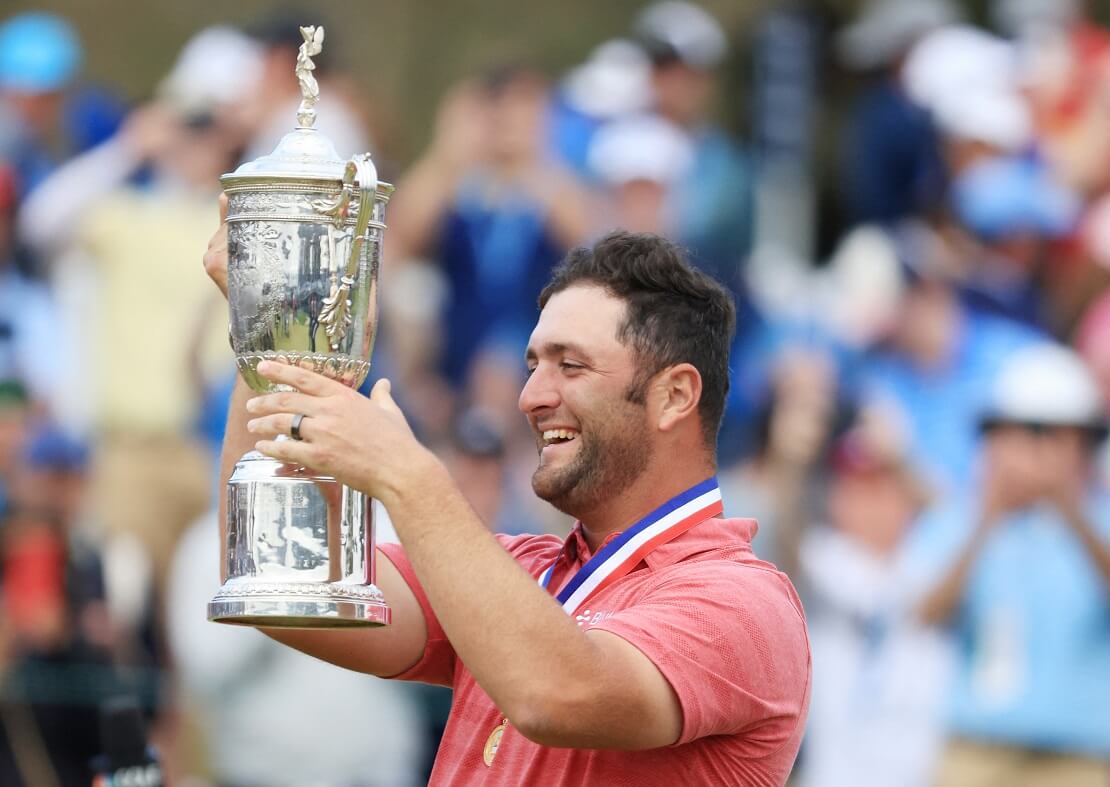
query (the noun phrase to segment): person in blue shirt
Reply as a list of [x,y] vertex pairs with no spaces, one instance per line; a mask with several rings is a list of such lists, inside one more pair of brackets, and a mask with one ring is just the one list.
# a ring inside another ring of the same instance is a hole
[[976,422],[989,387],[1003,360],[1016,350],[1043,339],[1042,333],[1015,321],[981,312],[969,306],[958,285],[958,271],[949,270],[957,264],[948,260],[952,255],[939,234],[923,225],[902,225],[894,236],[901,260],[904,282],[901,298],[885,339],[865,354],[860,365],[860,385],[864,398],[900,416],[908,433],[910,460],[939,492],[958,491],[968,483],[976,454]]
[[75,28],[63,17],[41,12],[29,12],[13,16],[0,22],[0,158],[6,159],[16,171],[21,198],[39,184],[64,160],[99,144],[114,135],[127,111],[124,102],[107,89],[77,83],[83,56],[81,43]]
[[1061,346],[1043,342],[1013,354],[1000,371],[981,421],[983,432],[981,482],[975,493],[952,501],[917,523],[913,550],[922,573],[920,616],[927,622],[949,627],[956,644],[956,662],[949,709],[949,742],[939,768],[939,787],[1105,785],[1110,779],[1110,515],[1105,492],[1093,481],[1092,458],[1107,429],[1098,387],[1078,356]]
[[486,355],[507,356],[515,375],[534,316],[536,297],[562,253],[587,237],[590,219],[587,198],[574,176],[545,156],[542,134],[548,87],[542,75],[530,67],[510,65],[488,71],[481,80],[462,82],[444,96],[431,146],[402,179],[390,208],[391,222],[390,260],[400,265],[421,257],[435,261],[448,287],[443,311],[440,373],[454,390],[465,390],[478,360]]

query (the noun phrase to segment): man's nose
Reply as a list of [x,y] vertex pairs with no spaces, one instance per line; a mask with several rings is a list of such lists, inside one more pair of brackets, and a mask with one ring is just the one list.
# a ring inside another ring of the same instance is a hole
[[522,389],[518,402],[518,407],[523,413],[528,414],[544,408],[554,408],[558,406],[560,399],[554,381],[549,373],[540,365],[528,377]]

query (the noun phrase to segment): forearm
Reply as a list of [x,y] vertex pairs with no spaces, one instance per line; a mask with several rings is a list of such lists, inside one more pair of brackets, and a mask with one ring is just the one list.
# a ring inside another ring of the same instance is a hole
[[770,468],[771,478],[772,504],[775,517],[772,535],[776,545],[775,557],[778,568],[792,578],[796,584],[800,579],[799,558],[801,538],[807,519],[807,468],[801,464],[782,461],[773,461]]
[[1083,545],[1085,550],[1094,564],[1106,588],[1110,591],[1110,545],[1105,542],[1084,512],[1075,507],[1064,512],[1066,518]]
[[442,217],[449,207],[459,175],[447,164],[432,156],[426,156],[415,164],[399,185],[391,207],[389,252],[399,262],[427,253]]
[[405,551],[454,650],[481,686],[517,727],[543,727],[546,721],[536,717],[555,712],[554,698],[568,707],[588,699],[584,679],[604,673],[598,646],[578,627],[551,596],[519,566],[478,519],[453,484],[444,467],[432,459],[422,474],[423,484],[386,502]]
[[22,238],[31,246],[40,251],[56,249],[70,241],[81,214],[95,200],[121,184],[137,169],[141,162],[134,150],[117,136],[72,160],[54,173],[29,195],[18,216],[19,230]]
[[983,519],[952,566],[937,585],[924,597],[918,607],[918,616],[925,623],[935,625],[945,624],[951,618],[963,597],[969,576],[987,535],[987,521]]
[[573,181],[570,176],[564,175],[559,180],[559,187],[552,192],[553,197],[549,205],[548,221],[555,240],[564,248],[572,248],[585,242],[591,229],[591,216],[596,215],[593,195]]
[[[276,641],[312,656],[344,668],[384,677],[397,675],[412,666],[424,651],[427,634],[424,618],[414,595],[392,563],[377,552],[372,558],[376,561],[376,583],[392,610],[393,624],[383,627],[344,630],[261,628],[262,632]],[[225,551],[227,540],[226,495],[223,491],[235,465],[243,455],[254,449],[257,437],[247,430],[246,402],[256,394],[239,377],[233,390],[221,456],[219,505],[220,563],[221,582],[227,580],[227,564]]]

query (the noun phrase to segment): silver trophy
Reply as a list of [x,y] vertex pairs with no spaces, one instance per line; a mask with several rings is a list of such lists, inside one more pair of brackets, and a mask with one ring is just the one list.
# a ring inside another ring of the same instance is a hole
[[[267,359],[306,367],[357,388],[367,377],[377,324],[377,286],[385,206],[393,187],[380,181],[368,154],[341,161],[331,142],[313,128],[319,91],[311,58],[322,50],[323,27],[305,27],[296,69],[303,96],[297,115],[299,123],[268,156],[244,164],[220,180],[228,199],[228,293],[230,308],[230,338],[239,371],[252,390],[263,392],[278,388],[256,374],[258,362]],[[252,626],[310,628],[388,625],[391,612],[374,582],[374,526],[369,498],[307,468],[286,465],[252,450],[237,462],[227,488],[227,538],[224,549],[227,579],[208,606],[209,620]]]

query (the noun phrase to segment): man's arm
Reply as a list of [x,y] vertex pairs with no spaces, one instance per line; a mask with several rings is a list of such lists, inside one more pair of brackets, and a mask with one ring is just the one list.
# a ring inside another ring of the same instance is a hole
[[175,121],[170,111],[159,104],[153,103],[133,111],[118,132],[108,140],[66,162],[28,195],[19,212],[18,219],[20,237],[39,253],[56,252],[74,239],[74,232],[81,224],[82,214],[100,198],[124,183],[163,146],[172,133]]
[[918,617],[928,625],[943,625],[948,623],[964,596],[968,580],[972,570],[993,527],[998,514],[983,511],[971,535],[956,558],[937,584],[923,597],[918,607]]
[[[349,669],[385,677],[400,674],[415,664],[423,655],[427,640],[427,631],[423,613],[415,596],[393,564],[379,553],[375,555],[377,571],[375,580],[392,611],[392,624],[380,628],[329,630],[324,629],[308,630],[265,628],[260,630],[277,641],[320,659]],[[245,405],[254,394],[240,378],[236,383],[231,402],[221,457],[220,479],[225,485],[237,461],[254,447],[255,438],[245,430]],[[221,582],[226,579],[226,562],[224,554],[227,533],[226,494],[221,494],[219,508]]]
[[443,216],[449,209],[463,173],[479,161],[483,138],[481,96],[478,86],[464,82],[452,88],[440,103],[432,143],[403,178],[390,205],[390,241],[385,247],[391,263],[403,264],[413,258],[428,254]]
[[[250,403],[251,431],[262,439],[256,446],[270,456],[316,468],[381,500],[388,509],[412,567],[458,657],[515,727],[533,741],[554,747],[645,749],[676,743],[684,721],[678,698],[658,668],[633,645],[612,633],[582,631],[545,590],[515,562],[474,514],[440,462],[415,439],[389,394],[388,384],[380,381],[368,401],[334,382],[300,368],[264,363],[258,371],[272,381],[291,385],[301,393],[278,393],[256,398]],[[272,440],[278,434],[287,433],[293,413],[307,413],[301,427],[303,442]]]
[[1106,542],[1084,510],[1083,499],[1079,494],[1072,498],[1057,501],[1057,506],[1065,520],[1087,552],[1106,588],[1110,590],[1110,543]]

